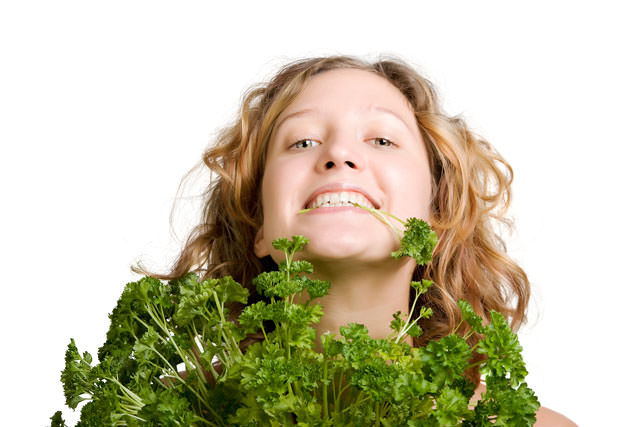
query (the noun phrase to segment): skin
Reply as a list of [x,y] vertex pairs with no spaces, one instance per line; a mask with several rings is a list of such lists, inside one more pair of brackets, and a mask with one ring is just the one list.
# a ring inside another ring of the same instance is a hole
[[[271,243],[275,238],[305,235],[311,242],[299,256],[314,263],[314,277],[332,282],[330,294],[318,300],[325,313],[317,327],[318,337],[327,330],[338,335],[340,326],[353,322],[364,324],[373,338],[384,338],[392,332],[389,326],[393,313],[399,310],[407,313],[409,306],[409,284],[416,262],[406,257],[396,261],[388,255],[398,247],[398,239],[391,229],[360,208],[322,208],[299,214],[313,195],[327,186],[354,186],[368,195],[375,206],[400,218],[418,217],[427,220],[432,192],[427,154],[412,108],[402,93],[385,79],[367,71],[349,69],[330,70],[312,77],[299,95],[279,116],[272,139],[269,144],[262,186],[264,221],[255,239],[255,254],[261,257],[269,255],[278,262],[282,261],[280,252],[273,249]],[[576,426],[566,417],[541,407],[536,426]],[[478,400],[485,387],[480,384],[473,399]]]

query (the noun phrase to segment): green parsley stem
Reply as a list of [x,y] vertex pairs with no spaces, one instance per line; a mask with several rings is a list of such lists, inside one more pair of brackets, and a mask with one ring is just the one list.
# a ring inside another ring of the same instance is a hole
[[402,337],[417,321],[420,317],[414,321],[414,322],[407,326],[407,324],[411,318],[415,309],[415,308],[419,294],[414,298],[414,300],[408,316],[407,318],[407,322],[403,328],[402,328],[395,341],[395,344],[398,344]]
[[[167,361],[165,357],[154,348],[150,346],[150,349],[160,357],[170,368],[172,375],[167,376],[170,378],[173,378],[177,380],[190,390],[207,409],[216,415],[212,407],[208,404],[207,400],[203,398],[202,394],[197,392],[192,388],[190,384],[185,381],[179,374],[175,368]],[[202,374],[198,377],[202,380],[197,383],[202,392],[206,395],[206,387],[203,383],[207,381],[201,371],[197,373]],[[196,366],[196,372],[198,369],[199,364],[195,363],[194,365],[192,360],[185,360],[185,368],[188,370],[192,365]],[[149,364],[156,367],[161,370],[167,370],[153,362],[148,361]]]
[[[359,203],[349,202],[354,206],[363,209],[367,211],[382,222],[387,225],[394,230],[398,237],[402,237],[402,232],[386,218],[389,217],[397,221],[403,225],[406,225],[406,222],[394,215],[388,212],[383,211],[378,209],[372,208],[358,204]],[[300,214],[304,214],[318,207],[312,208],[302,209],[297,212]]]
[[[164,333],[168,340],[181,358],[186,362],[187,357],[179,346],[174,341],[171,333],[166,326],[166,322],[162,320],[156,311],[155,311],[148,301],[145,305],[146,310],[150,315],[152,319],[156,325]],[[143,321],[140,317],[136,316],[136,319],[148,329],[151,327]]]
[[366,210],[379,220],[390,227],[391,229],[395,231],[396,234],[400,239],[403,233],[389,221],[387,217],[390,217],[398,221],[404,226],[405,222],[393,215],[387,212],[382,211],[377,209],[370,208],[356,203],[351,203],[356,207]]
[[225,332],[224,323],[225,315],[217,294],[217,292],[213,292],[214,299],[220,318],[220,330],[223,337],[224,341],[232,345],[232,349],[231,349],[236,357],[241,357],[242,353],[237,343],[233,337],[229,338]]
[[395,343],[397,344],[399,342],[400,338],[406,334],[408,330],[410,330],[413,325],[415,325],[420,318],[419,316],[417,319],[416,319],[407,326],[406,326],[402,329],[400,333],[396,339]]
[[147,420],[137,416],[131,413],[125,413],[124,415],[132,418],[142,422],[146,422]]
[[142,399],[116,379],[111,377],[107,378],[118,385],[120,389],[124,394],[128,401],[132,403],[136,407],[136,411],[140,409],[144,406]]
[[267,334],[264,328],[263,322],[261,320],[260,324],[260,328],[262,332],[264,339],[267,345],[269,345],[269,340],[267,336]]
[[[146,308],[155,324],[163,331],[166,336],[166,340],[171,343],[173,347],[181,358],[185,363],[185,367],[189,367],[194,362],[182,350],[175,342],[170,332],[165,328],[165,323],[160,320],[155,311],[147,303]],[[213,409],[208,404],[204,398],[198,393],[185,381],[179,375],[166,358],[153,347],[148,347],[156,354],[169,366],[176,375],[176,379],[177,379],[197,396],[200,401],[213,413]],[[139,317],[135,315],[135,319],[149,329],[151,327]],[[214,292],[215,301],[218,303],[217,296]],[[199,372],[202,376],[202,379],[204,379],[203,373]],[[124,387],[120,383],[117,383]],[[200,383],[201,387],[202,383]]]
[[[199,416],[195,415],[194,418],[195,419],[200,422],[210,426],[214,426],[214,427],[222,425],[223,424],[215,424]],[[222,420],[219,422],[222,423]]]
[[323,387],[322,391],[323,395],[323,403],[324,419],[327,420],[329,419],[328,401],[327,392],[327,387],[328,365],[328,361],[326,357],[324,358],[323,369],[323,379],[326,381],[323,381]]
[[456,334],[456,333],[462,324],[463,322],[463,320],[461,320],[455,328],[452,333],[452,334]]
[[469,365],[467,369],[471,369],[482,364],[486,362],[486,360],[481,360]]

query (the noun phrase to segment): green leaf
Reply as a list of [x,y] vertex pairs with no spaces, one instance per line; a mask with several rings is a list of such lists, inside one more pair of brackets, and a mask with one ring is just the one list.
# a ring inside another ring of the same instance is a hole
[[457,335],[448,335],[439,340],[430,341],[425,347],[421,347],[417,349],[417,355],[422,364],[425,378],[439,387],[448,386],[452,385],[455,380],[462,377],[469,364],[472,352],[467,342],[461,337]]
[[408,256],[415,259],[418,265],[427,265],[432,259],[432,253],[437,243],[437,236],[425,221],[417,218],[410,218],[406,221],[404,234],[400,242],[400,248],[392,253],[393,258],[399,258],[403,256]]
[[392,320],[390,325],[392,330],[393,330],[399,333],[401,332],[404,326],[406,321],[405,322],[406,315],[403,316],[403,313],[400,311],[396,311],[393,315],[393,320]]
[[343,353],[344,342],[335,339],[335,335],[328,332],[321,335],[321,342],[323,350],[326,356],[330,358],[334,358]]
[[272,242],[272,246],[277,250],[283,251],[285,254],[290,255],[302,249],[309,241],[306,237],[298,235],[294,235],[290,240],[286,238],[277,238]]
[[228,302],[236,302],[246,304],[249,294],[249,290],[245,288],[229,276],[225,276],[218,281],[214,289],[218,294],[219,299],[222,304],[226,304]]
[[491,416],[494,420],[492,425],[503,426],[533,426],[536,420],[536,413],[540,406],[538,399],[530,388],[525,383],[521,383],[518,387],[514,386],[508,378],[489,376],[486,381],[487,391],[483,394],[483,398],[478,404],[476,411],[477,415],[476,419],[485,420]]
[[466,397],[458,390],[446,387],[440,394],[436,401],[437,407],[434,414],[437,419],[440,426],[459,426],[464,419],[472,418],[473,414],[472,411],[468,409],[468,398]]
[[264,272],[255,277],[252,282],[258,292],[263,295],[270,298],[271,297],[280,296],[285,290],[281,284],[286,281],[286,276],[284,272],[280,271],[271,271],[269,272]]
[[265,320],[269,320],[265,301],[260,301],[244,308],[238,319],[239,324],[244,328],[247,333],[252,334],[259,330]]
[[420,316],[421,318],[428,319],[433,313],[433,311],[431,307],[426,307],[422,306],[420,309]]
[[485,336],[478,344],[478,353],[487,355],[487,359],[480,369],[481,373],[499,377],[504,377],[509,376],[510,380],[516,385],[523,381],[528,373],[521,353],[522,351],[517,335],[512,332],[510,327],[503,315],[495,311],[491,311],[491,322],[485,329]]
[[196,416],[193,411],[195,408],[191,404],[187,397],[175,392],[174,389],[166,389],[150,394],[144,406],[137,415],[144,419],[146,425],[150,425],[166,427],[181,425],[186,426],[195,424]]
[[412,337],[416,338],[421,336],[423,332],[422,328],[416,323],[415,323],[407,330],[407,334]]
[[91,365],[91,357],[86,351],[82,357],[77,348],[73,339],[71,339],[65,354],[65,367],[61,374],[61,379],[63,386],[66,403],[70,408],[75,409],[80,402],[87,400],[94,390],[93,383],[94,374]]
[[415,289],[417,296],[421,295],[427,292],[429,288],[433,285],[433,281],[423,279],[420,281],[413,281],[410,283],[411,287]]
[[279,238],[275,239],[272,243],[272,245],[274,249],[282,251],[286,253],[289,253],[292,246],[293,246],[293,242],[291,242],[286,238],[282,237],[284,238]]
[[309,242],[309,241],[306,237],[299,235],[296,235],[292,236],[292,243],[290,252],[293,254],[294,253],[299,251],[305,247]]
[[295,261],[291,262],[291,265],[289,270],[291,274],[298,273],[306,273],[310,274],[313,273],[313,266],[310,262],[303,260],[297,260],[299,261]]
[[460,308],[463,319],[467,322],[476,333],[484,333],[485,329],[482,323],[482,318],[476,314],[472,307],[470,303],[464,300],[458,300],[458,307]]
[[361,324],[354,323],[350,323],[346,326],[340,327],[340,333],[345,339],[350,340],[360,340],[368,338],[368,330],[365,325]]
[[312,280],[310,279],[305,281],[306,288],[311,300],[322,297],[328,294],[330,287],[330,282],[323,280]]
[[67,427],[65,422],[63,418],[62,417],[62,413],[61,411],[57,411],[51,418],[50,416],[51,423],[51,427]]
[[208,279],[201,282],[191,281],[181,283],[179,290],[179,298],[173,320],[180,326],[186,326],[198,318],[198,326],[201,327],[206,323],[204,319],[211,313],[218,313],[214,296],[217,292],[219,279]]
[[154,328],[150,328],[133,346],[134,356],[135,357],[142,361],[156,358],[156,355],[153,350],[155,345],[159,340],[160,336]]

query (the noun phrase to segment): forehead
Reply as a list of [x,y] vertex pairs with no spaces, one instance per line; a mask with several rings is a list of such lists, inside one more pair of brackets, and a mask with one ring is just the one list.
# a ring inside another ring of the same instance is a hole
[[287,119],[301,114],[316,113],[320,110],[327,109],[336,112],[351,110],[358,110],[364,112],[386,110],[409,122],[414,118],[412,107],[404,95],[394,86],[384,78],[371,72],[357,69],[337,69],[323,72],[310,78],[306,85],[293,101],[280,115],[276,123],[276,128]]

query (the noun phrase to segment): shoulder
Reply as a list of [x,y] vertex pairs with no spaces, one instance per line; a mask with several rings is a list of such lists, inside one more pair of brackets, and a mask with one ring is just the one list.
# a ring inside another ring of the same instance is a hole
[[[578,427],[575,423],[563,415],[548,408],[544,407],[540,407],[536,414],[536,422],[533,427]],[[470,402],[474,402],[480,399],[482,394],[486,389],[485,384],[480,384],[476,389],[475,393]]]
[[536,422],[534,427],[574,427],[578,427],[575,423],[563,415],[545,407],[541,407],[538,411],[536,415]]

